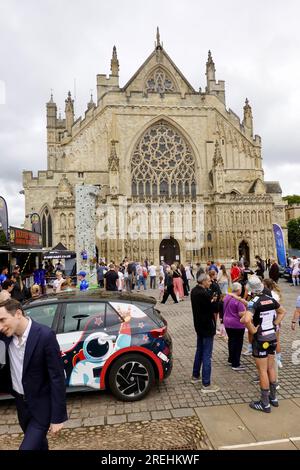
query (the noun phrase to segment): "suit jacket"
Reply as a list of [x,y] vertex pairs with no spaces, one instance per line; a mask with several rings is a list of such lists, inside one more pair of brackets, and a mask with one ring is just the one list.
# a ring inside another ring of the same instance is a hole
[[[65,375],[59,346],[55,334],[49,327],[40,324],[32,320],[32,325],[30,329],[26,344],[24,358],[22,381],[25,398],[32,415],[40,424],[48,426],[51,423],[61,423],[67,420]],[[12,338],[8,338],[0,333],[0,353],[0,364],[3,363],[3,342],[5,345],[5,360],[6,364],[0,369],[0,391],[13,394],[9,363],[8,347]]]

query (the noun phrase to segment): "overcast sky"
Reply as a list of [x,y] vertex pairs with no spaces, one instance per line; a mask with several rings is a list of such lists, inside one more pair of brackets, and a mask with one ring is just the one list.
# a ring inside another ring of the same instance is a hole
[[24,196],[18,194],[22,187],[22,170],[46,170],[46,122],[45,105],[53,88],[54,98],[63,115],[65,99],[69,88],[73,95],[76,82],[75,118],[84,114],[91,90],[96,96],[96,73],[110,73],[111,48],[116,44],[120,66],[120,86],[124,85],[153,50],[157,24],[166,51],[196,90],[205,88],[205,66],[208,50],[211,49],[216,68],[216,79],[225,80],[226,92],[226,106],[234,111],[242,118],[244,101],[247,96],[253,109],[254,132],[262,137],[262,150],[266,180],[279,180],[284,194],[300,193],[300,26],[300,2],[296,0],[253,0],[247,3],[236,0],[151,0],[71,0],[0,0],[0,157],[1,161],[0,194],[7,199],[10,225],[21,225],[24,219]]

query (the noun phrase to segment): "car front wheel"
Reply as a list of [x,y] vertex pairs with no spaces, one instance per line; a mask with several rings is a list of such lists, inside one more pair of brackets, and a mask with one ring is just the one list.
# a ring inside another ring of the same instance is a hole
[[141,399],[149,392],[154,380],[154,371],[151,362],[145,357],[139,354],[126,354],[115,361],[112,366],[109,375],[109,384],[111,391],[116,398],[125,401],[136,401]]

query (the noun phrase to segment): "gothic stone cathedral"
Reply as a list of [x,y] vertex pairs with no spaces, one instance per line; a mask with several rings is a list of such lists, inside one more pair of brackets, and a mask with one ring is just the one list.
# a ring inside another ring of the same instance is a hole
[[[35,177],[30,170],[23,173],[26,213],[39,212],[42,223],[43,245],[49,248],[61,242],[70,250],[75,250],[75,186],[84,184],[97,185],[100,191],[96,201],[98,219],[105,217],[106,208],[115,207],[118,214],[120,199],[127,205],[127,223],[131,223],[136,215],[135,208],[141,206],[145,209],[138,223],[136,236],[120,236],[119,217],[115,222],[115,236],[111,236],[110,227],[95,238],[99,256],[120,261],[125,256],[135,260],[150,259],[157,263],[161,260],[202,261],[209,259],[227,261],[243,253],[252,263],[256,254],[266,257],[273,255],[275,249],[271,223],[284,224],[284,209],[279,182],[264,182],[261,152],[261,138],[253,134],[252,111],[247,98],[243,110],[243,121],[225,105],[225,82],[215,78],[215,64],[209,51],[206,66],[206,90],[196,92],[165,51],[157,31],[155,49],[124,87],[119,86],[119,64],[115,46],[112,53],[111,75],[97,74],[97,103],[89,101],[84,118],[74,119],[74,108],[70,91],[65,102],[65,118],[57,117],[57,108],[52,95],[47,105],[47,171],[39,171]],[[192,211],[192,228],[202,232],[199,244],[188,243],[185,232],[184,209],[187,205]],[[153,236],[151,213],[153,206],[159,210],[155,224],[156,236]],[[203,209],[200,217],[196,207]]]

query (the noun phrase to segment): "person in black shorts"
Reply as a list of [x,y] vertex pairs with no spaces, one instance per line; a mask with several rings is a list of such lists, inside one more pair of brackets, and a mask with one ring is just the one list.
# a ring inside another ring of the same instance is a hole
[[258,371],[261,391],[261,399],[257,401],[252,401],[249,405],[252,409],[269,413],[271,412],[271,405],[278,408],[279,404],[276,395],[276,386],[275,353],[277,343],[276,338],[276,327],[282,320],[286,312],[274,298],[264,293],[264,287],[261,281],[256,275],[249,276],[248,283],[248,288],[254,295],[253,299],[248,303],[248,309],[243,320],[250,333],[253,334],[252,349],[252,354],[255,359],[256,366]]

